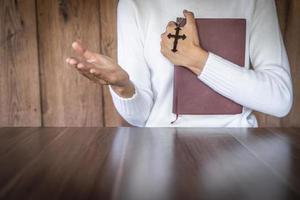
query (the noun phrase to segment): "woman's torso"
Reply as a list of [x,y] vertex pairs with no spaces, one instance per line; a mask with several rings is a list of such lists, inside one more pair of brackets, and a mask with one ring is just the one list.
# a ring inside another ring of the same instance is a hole
[[194,12],[195,18],[245,18],[247,21],[247,27],[245,61],[245,68],[249,68],[250,64],[249,51],[249,28],[255,5],[255,0],[167,0],[155,0],[151,1],[135,0],[138,13],[138,21],[142,37],[144,48],[144,55],[151,74],[151,81],[154,100],[154,104],[146,125],[147,126],[155,126],[194,127],[256,127],[257,123],[255,118],[250,109],[244,107],[242,114],[232,115],[180,115],[178,120],[173,124],[169,123],[174,120],[176,116],[172,111],[173,93],[173,72],[174,68],[173,64],[164,57],[160,51],[160,35],[165,32],[166,26],[169,21],[174,21],[178,17],[183,17],[182,10],[186,9]]

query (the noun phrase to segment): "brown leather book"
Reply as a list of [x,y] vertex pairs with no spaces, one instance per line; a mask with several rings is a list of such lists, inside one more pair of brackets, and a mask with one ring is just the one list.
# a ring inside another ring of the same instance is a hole
[[[181,66],[174,65],[174,82],[173,105],[173,113],[177,114],[177,118],[181,114],[201,115],[226,114],[238,114],[242,112],[242,106],[216,92],[197,78],[196,74]],[[197,18],[196,21],[200,43],[204,49],[217,55],[242,67],[244,67],[245,57],[246,30],[246,19],[207,19]],[[185,18],[177,18],[177,22],[180,26],[184,26],[186,22]],[[178,43],[180,45],[180,39]]]

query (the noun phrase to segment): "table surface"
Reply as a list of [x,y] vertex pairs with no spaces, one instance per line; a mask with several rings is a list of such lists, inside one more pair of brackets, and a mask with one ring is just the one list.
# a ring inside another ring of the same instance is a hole
[[300,199],[300,129],[295,128],[267,129],[263,128],[255,129],[219,129],[197,128],[79,128],[0,128],[0,199],[44,199],[156,199],[245,199],[262,200]]

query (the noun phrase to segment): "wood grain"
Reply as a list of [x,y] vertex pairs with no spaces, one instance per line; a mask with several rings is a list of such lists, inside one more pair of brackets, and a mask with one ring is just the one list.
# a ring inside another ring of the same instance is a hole
[[67,66],[65,59],[69,56],[74,54],[71,49],[72,42],[77,39],[81,39],[91,50],[99,52],[99,15],[98,11],[99,5],[97,0],[89,0],[85,1],[77,0],[72,1],[64,0],[51,1],[37,0],[38,22],[39,50],[41,74],[42,102],[42,106],[43,126],[103,126],[102,93],[102,89],[98,85],[93,83],[81,75],[71,67]]
[[241,129],[234,130],[230,130],[230,134],[234,136],[240,143],[247,147],[249,151],[253,153],[257,158],[264,161],[264,164],[268,166],[276,175],[276,176],[295,190],[298,190],[300,187],[300,174],[298,169],[300,160],[296,155],[300,153],[299,148],[300,142],[300,138],[299,129],[278,129],[275,128],[271,129],[252,129],[246,130],[241,134]]
[[291,157],[291,161],[293,164],[291,168],[291,171],[292,169],[294,175],[289,177],[289,181],[292,182],[292,185],[297,188],[300,188],[300,171],[298,170],[300,167],[300,158],[299,156],[295,156],[300,152],[299,144],[300,146],[300,133],[299,129],[293,128],[275,129],[277,128],[269,128],[270,131],[277,137],[283,141],[289,143],[290,147],[290,151],[294,152]]
[[13,199],[41,199],[45,200],[68,199],[153,199],[157,200],[202,199],[212,200],[225,199],[244,199],[285,200],[299,199],[300,195],[299,151],[300,139],[300,129],[215,129],[181,128],[4,128],[0,129],[0,198],[8,200]]
[[1,0],[0,4],[0,84],[0,126],[41,126],[40,89],[39,91],[38,57],[36,31],[35,1],[33,0],[22,1],[18,0],[14,1],[8,0]]
[[[100,6],[100,39],[101,53],[108,56],[113,58],[117,63],[117,8],[118,0],[99,0]],[[104,104],[103,108],[104,114],[104,122],[106,127],[120,126],[121,125],[126,126],[130,126],[121,117],[116,110],[113,103],[111,95],[107,86],[103,86],[103,96]]]
[[276,0],[277,13],[280,26],[283,37],[285,38],[285,34],[287,26],[288,15],[290,6],[290,1],[288,0]]
[[291,112],[287,117],[282,120],[282,126],[287,127],[291,127],[300,126],[300,0],[291,0],[290,2],[288,16],[285,41],[289,59],[291,66],[291,72],[293,81],[294,101],[293,108]]
[[[118,0],[88,0],[84,1],[78,0],[28,0],[24,1],[0,0],[0,114],[0,126],[95,126],[99,127],[106,126],[130,126],[119,115],[114,107],[109,91],[107,87],[102,88],[90,82],[65,64],[65,58],[72,54],[70,45],[73,40],[80,38],[93,50],[111,56],[117,61],[117,34],[116,25]],[[291,113],[286,117],[281,119],[260,113],[256,113],[260,127],[300,127],[300,63],[299,59],[300,51],[300,0],[276,0],[279,22],[286,46],[291,67],[293,81],[294,103]]]

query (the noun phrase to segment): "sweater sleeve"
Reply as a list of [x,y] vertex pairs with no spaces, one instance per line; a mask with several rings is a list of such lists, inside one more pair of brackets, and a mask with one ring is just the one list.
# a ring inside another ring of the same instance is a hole
[[210,52],[207,62],[202,73],[197,77],[202,81],[217,92],[230,99],[244,106],[254,110],[278,117],[283,117],[288,114],[292,106],[293,96],[289,63],[281,34],[277,16],[276,7],[274,0],[257,0],[255,9],[250,24],[250,43],[249,48],[250,60],[254,70],[243,68],[221,57]]
[[117,13],[117,24],[118,56],[118,63],[129,75],[131,81],[134,85],[135,89],[135,94],[130,98],[124,98],[120,96],[109,86],[109,89],[115,106],[119,114],[129,123],[135,126],[144,126],[147,120],[153,105],[153,95],[151,87],[150,72],[144,57],[143,43],[140,35],[142,35],[139,28],[139,23],[137,15],[137,9],[131,0],[120,0],[118,4]]

